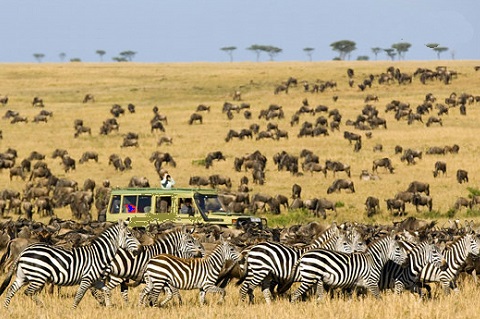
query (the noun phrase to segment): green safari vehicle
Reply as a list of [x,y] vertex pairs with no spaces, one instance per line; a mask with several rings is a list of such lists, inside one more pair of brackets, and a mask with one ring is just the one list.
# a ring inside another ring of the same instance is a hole
[[228,227],[241,228],[250,223],[254,223],[257,227],[261,228],[265,227],[266,219],[248,215],[234,213],[227,211],[220,201],[217,191],[213,189],[191,188],[174,188],[170,189],[156,188],[114,188],[111,192],[104,219],[107,221],[117,221],[118,219],[129,220],[130,227],[145,227],[152,223],[159,223],[168,221],[180,224],[191,224],[200,223],[215,224]]

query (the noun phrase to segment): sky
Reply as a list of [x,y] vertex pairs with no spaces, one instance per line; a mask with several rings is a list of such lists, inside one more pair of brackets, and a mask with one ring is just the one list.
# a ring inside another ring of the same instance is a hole
[[[350,60],[356,60],[358,56],[369,56],[370,60],[376,60],[371,48],[390,48],[394,43],[407,42],[412,45],[405,55],[405,60],[437,60],[437,53],[424,44],[437,43],[449,50],[440,54],[442,59],[480,60],[480,0],[474,0],[1,0],[2,16],[0,23],[0,63],[25,62],[37,62],[33,54],[39,53],[45,55],[41,62],[62,63],[60,55],[65,52],[65,62],[75,58],[85,62],[99,62],[102,58],[95,52],[104,50],[103,62],[113,62],[112,58],[119,57],[120,52],[135,51],[133,62],[228,62],[231,58],[220,48],[234,46],[233,57],[234,62],[256,61],[256,54],[247,48],[254,44],[275,46],[283,51],[275,57],[275,61],[309,61],[304,48],[313,48],[312,61],[331,60],[339,55],[331,49],[330,43],[342,40],[355,41],[357,49],[350,54]],[[378,60],[390,59],[382,52],[377,55]],[[269,57],[263,52],[259,61],[268,61]]]

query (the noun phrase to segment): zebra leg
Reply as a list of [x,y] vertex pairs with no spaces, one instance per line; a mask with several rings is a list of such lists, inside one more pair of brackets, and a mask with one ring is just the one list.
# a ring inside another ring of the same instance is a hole
[[26,294],[24,295],[30,296],[37,306],[43,307],[44,305],[42,301],[38,298],[38,292],[43,288],[44,284],[45,283],[37,282],[30,282],[29,286],[27,288],[24,293]]
[[173,296],[177,298],[179,306],[180,305],[184,304],[183,303],[182,298],[180,294],[178,289],[174,288],[171,287],[172,292]]
[[90,290],[91,294],[99,304],[101,306],[105,306],[106,304],[106,292],[102,293],[95,287],[91,287]]
[[20,288],[26,284],[26,282],[22,279],[24,278],[18,278],[18,276],[16,280],[8,290],[6,296],[6,298],[4,302],[4,307],[7,308],[8,308],[9,304],[10,304],[11,300],[15,294]]
[[202,305],[205,303],[205,297],[207,293],[216,293],[220,294],[220,298],[218,302],[218,304],[223,304],[225,295],[226,295],[225,289],[215,286],[206,286],[208,287],[203,287],[203,288],[200,292],[200,297],[202,297],[202,292],[204,292],[203,295],[203,300],[201,299],[200,301]]
[[72,307],[74,309],[76,309],[79,303],[82,299],[86,292],[91,286],[91,282],[89,280],[85,280],[81,282],[79,287],[76,293]]
[[250,303],[254,303],[254,296],[253,292],[254,288],[260,285],[268,275],[268,272],[260,271],[253,274],[250,270],[249,274],[252,274],[252,278],[251,276],[247,277],[243,283],[240,291],[241,295],[241,302],[245,301],[246,295],[247,294],[249,295]]
[[272,296],[271,292],[270,290],[272,281],[271,278],[266,277],[262,283],[262,290],[265,300],[267,304],[271,304]]
[[120,285],[121,289],[121,294],[125,303],[128,303],[129,300],[128,295],[128,287],[125,281],[122,281]]
[[[160,303],[160,307],[163,307],[167,303],[173,298],[173,295],[172,288],[170,287],[166,285],[164,288],[166,294],[166,298]],[[154,289],[152,291],[152,296],[156,296],[156,297],[158,301],[158,298],[159,294],[163,287],[159,289],[158,290],[155,286]],[[173,288],[173,289],[177,289],[175,288]],[[178,294],[178,291],[177,292]]]
[[[312,284],[313,284],[312,282],[302,281],[300,286],[294,291],[292,295],[291,300],[292,303],[296,301],[296,300],[304,295],[306,291],[308,291]],[[323,294],[323,283],[322,285],[322,289],[321,290]],[[318,295],[319,291],[317,288],[317,293]]]
[[319,280],[316,285],[316,292],[317,302],[321,301],[323,299],[324,289],[323,282]]

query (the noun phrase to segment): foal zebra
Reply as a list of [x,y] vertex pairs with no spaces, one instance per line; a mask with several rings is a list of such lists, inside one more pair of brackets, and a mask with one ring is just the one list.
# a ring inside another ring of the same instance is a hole
[[[240,291],[241,300],[245,301],[247,293],[252,304],[254,300],[253,289],[260,285],[265,299],[266,303],[271,303],[272,296],[271,295],[272,283],[277,283],[281,285],[281,292],[286,291],[294,281],[298,279],[296,275],[291,275],[295,264],[303,253],[315,248],[325,248],[339,250],[350,254],[353,250],[352,245],[346,236],[341,234],[335,223],[310,245],[300,248],[274,242],[266,242],[257,244],[250,249],[246,256],[245,274],[237,283],[237,285],[242,284]],[[286,283],[287,279],[294,280]]]
[[451,246],[446,248],[444,252],[444,256],[447,264],[447,267],[444,271],[435,265],[431,264],[421,270],[420,280],[427,290],[430,296],[430,288],[427,283],[434,282],[440,282],[445,294],[450,294],[450,286],[457,287],[455,282],[469,255],[478,255],[480,252],[480,240],[474,233],[467,233],[455,241]]
[[125,302],[128,302],[128,287],[125,281],[132,280],[138,283],[142,281],[145,268],[149,260],[154,256],[162,254],[169,254],[180,257],[185,258],[202,257],[205,253],[203,245],[196,239],[192,236],[194,229],[188,232],[185,226],[181,229],[166,233],[156,240],[153,245],[143,246],[143,250],[138,255],[134,256],[126,250],[119,249],[113,260],[111,265],[107,271],[109,279],[103,290],[105,294],[105,306],[111,306],[110,299],[111,291],[120,284],[122,296]]
[[36,295],[47,282],[62,286],[68,286],[79,285],[72,307],[76,308],[83,297],[87,289],[92,287],[95,283],[101,279],[114,257],[119,248],[124,248],[135,254],[141,247],[140,243],[128,228],[124,221],[119,221],[105,230],[87,246],[69,249],[49,245],[41,243],[30,245],[21,253],[8,273],[6,278],[0,287],[0,296],[9,284],[15,270],[16,270],[16,279],[8,290],[4,304],[7,309],[15,293],[24,285],[29,284],[24,294],[31,296],[37,304],[42,304]]
[[356,253],[350,254],[322,249],[316,249],[306,252],[299,260],[296,265],[301,277],[301,285],[292,295],[291,301],[293,302],[307,292],[312,285],[316,284],[317,290],[317,300],[321,300],[323,296],[324,285],[328,285],[331,288],[344,288],[365,287],[378,299],[380,296],[378,284],[382,268],[389,259],[402,265],[406,258],[406,253],[392,236],[387,236],[370,244],[370,245],[365,253]]
[[140,304],[145,305],[147,297],[151,301],[158,306],[158,298],[159,294],[162,290],[166,291],[167,296],[159,305],[164,306],[175,295],[179,299],[179,303],[182,303],[178,289],[189,290],[197,288],[200,289],[199,301],[202,306],[205,302],[205,296],[208,292],[221,294],[221,301],[223,301],[225,294],[225,290],[215,285],[221,270],[227,260],[232,260],[236,262],[240,259],[240,255],[230,243],[222,239],[221,243],[217,245],[213,252],[205,258],[197,259],[185,259],[166,254],[157,256],[153,258],[148,262],[144,275],[146,286],[143,290],[140,296]]

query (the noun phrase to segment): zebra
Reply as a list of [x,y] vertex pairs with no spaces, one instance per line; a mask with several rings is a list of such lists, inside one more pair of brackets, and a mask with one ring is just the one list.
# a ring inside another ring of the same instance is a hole
[[284,282],[289,278],[296,278],[296,276],[291,276],[292,270],[295,264],[302,254],[314,248],[324,247],[327,244],[332,246],[327,248],[334,248],[350,254],[353,250],[350,241],[345,236],[341,236],[337,225],[335,223],[311,244],[302,248],[290,246],[285,244],[273,242],[265,242],[254,245],[248,252],[246,256],[245,272],[242,277],[236,284],[241,285],[240,292],[241,301],[245,301],[247,293],[251,304],[254,300],[253,289],[260,285],[267,304],[271,303],[272,296],[271,291],[273,283],[279,283],[283,293],[294,282]]
[[[383,290],[395,287],[394,288],[396,294],[400,294],[403,290],[407,289],[413,292],[418,291],[419,282],[418,281],[420,273],[425,266],[432,264],[440,269],[445,261],[443,255],[437,246],[424,241],[407,249],[407,266],[403,267],[389,260],[383,268],[379,283],[379,289]],[[403,246],[406,246],[406,242],[402,242]]]
[[9,284],[15,270],[16,270],[16,279],[8,290],[4,304],[5,309],[9,306],[11,300],[15,294],[23,285],[28,284],[25,294],[32,297],[38,306],[43,304],[36,295],[46,283],[52,283],[59,286],[67,286],[80,285],[75,295],[72,308],[76,308],[83,297],[88,288],[92,288],[94,284],[102,278],[107,268],[110,264],[119,248],[124,248],[135,254],[141,247],[139,242],[123,220],[120,220],[106,229],[93,240],[90,245],[70,249],[39,243],[28,246],[16,259],[14,265],[9,271],[6,278],[0,287],[0,296]]
[[100,299],[99,301],[107,306],[111,306],[110,298],[112,290],[120,284],[122,296],[125,302],[128,302],[128,287],[126,283],[127,280],[132,280],[139,284],[142,281],[145,268],[149,260],[154,256],[162,254],[169,254],[184,258],[201,257],[205,255],[205,250],[202,244],[192,236],[194,228],[189,232],[185,226],[180,230],[175,230],[164,234],[151,245],[143,246],[143,250],[138,255],[134,256],[126,250],[119,249],[107,271],[108,282],[102,290],[104,291],[104,300]]
[[368,289],[376,298],[380,298],[380,294],[378,284],[382,268],[389,259],[399,264],[403,264],[406,259],[406,253],[393,236],[387,236],[370,244],[366,252],[350,254],[322,249],[314,249],[304,253],[295,266],[300,273],[301,279],[301,285],[292,295],[291,302],[295,302],[300,297],[311,287],[316,283],[317,293],[317,300],[321,300],[323,296],[324,285],[328,285],[331,288],[348,288],[363,287]]
[[240,255],[232,244],[222,238],[220,242],[211,254],[204,258],[195,258],[185,259],[166,254],[156,256],[148,262],[144,275],[146,286],[143,290],[140,296],[140,305],[145,305],[147,297],[151,301],[157,306],[159,293],[164,289],[167,295],[165,299],[159,305],[164,306],[174,295],[182,302],[178,289],[189,290],[197,288],[200,289],[199,299],[202,306],[205,302],[205,297],[206,293],[220,293],[222,302],[225,295],[225,290],[215,285],[221,270],[227,260],[231,260],[236,262],[240,259]]
[[[443,253],[448,267],[444,270],[431,263],[424,268],[423,268],[420,274],[420,281],[427,290],[429,296],[431,292],[431,288],[427,284],[431,282],[439,282],[441,285],[445,294],[448,295],[450,292],[450,285],[456,289],[455,281],[466,262],[468,255],[478,255],[480,252],[480,239],[473,233],[467,233],[458,238],[453,244],[445,249]],[[420,295],[422,296],[421,290]]]

